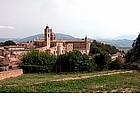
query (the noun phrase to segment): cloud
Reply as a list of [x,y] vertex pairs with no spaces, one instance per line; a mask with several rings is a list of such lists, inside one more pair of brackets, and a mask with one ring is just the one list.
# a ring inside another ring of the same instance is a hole
[[0,26],[0,29],[16,29],[14,27],[10,26]]

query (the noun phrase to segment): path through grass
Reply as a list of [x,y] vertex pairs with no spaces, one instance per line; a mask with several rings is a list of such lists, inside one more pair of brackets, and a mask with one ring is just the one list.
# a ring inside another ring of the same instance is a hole
[[[64,93],[75,92],[73,93],[87,92],[91,93],[98,92],[140,92],[140,73],[138,72],[129,73],[125,73],[110,75],[104,75],[110,73],[115,72],[117,71],[110,71],[112,72],[107,71],[109,72],[90,73],[86,73],[66,74],[26,74],[13,78],[11,78],[0,81],[0,92],[40,92],[46,92],[55,93],[55,92],[60,93]],[[78,77],[82,77],[83,76],[88,76],[88,78],[75,80],[67,80],[60,81],[60,79],[68,78],[70,77],[74,78]],[[99,74],[103,76],[97,76],[96,78],[96,75],[100,75]],[[121,72],[119,71],[118,71],[116,72]]]

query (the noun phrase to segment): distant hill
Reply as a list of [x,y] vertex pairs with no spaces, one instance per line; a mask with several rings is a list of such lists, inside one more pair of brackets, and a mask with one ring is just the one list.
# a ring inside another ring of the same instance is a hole
[[[119,38],[126,38],[124,37],[130,38],[134,38],[134,35],[127,35],[129,36],[122,35],[124,36],[120,36],[115,39],[105,39],[101,38],[103,39],[99,38],[97,39],[96,37],[95,40],[99,41],[103,40],[102,41],[108,42],[107,43],[118,48],[130,48],[132,47],[133,39],[116,39]],[[44,35],[42,34],[39,34],[31,36],[24,38],[0,38],[0,42],[4,42],[8,40],[12,40],[16,42],[24,42],[31,41],[35,39],[39,39],[44,37]],[[58,33],[56,33],[56,39],[58,40],[62,39],[63,40],[80,40],[80,38],[76,38],[72,36],[64,34]],[[94,37],[93,39],[89,38],[91,39],[89,40],[94,40]]]
[[105,42],[107,42],[109,44],[118,48],[131,48],[133,43],[133,40],[121,39],[123,40],[105,40]]
[[[58,40],[62,39],[63,40],[74,40],[79,39],[72,36],[64,34],[58,33],[54,34],[56,35],[56,39]],[[22,42],[31,41],[35,39],[39,39],[44,37],[44,35],[42,34],[36,34],[38,35],[31,36],[18,40],[18,42]]]
[[17,41],[21,39],[19,38],[0,38],[0,42],[4,42],[8,40],[13,40],[15,42],[19,42]]
[[25,38],[19,39],[18,42],[22,42],[33,41],[33,40],[43,38],[45,36],[42,34],[38,34],[36,35],[30,36]]
[[[12,40],[16,42],[22,42],[33,41],[35,39],[39,39],[44,37],[44,35],[42,34],[39,34],[31,36],[24,38],[0,38],[0,42],[4,42],[8,40]],[[65,40],[77,40],[75,39],[81,40],[78,38],[76,38],[72,36],[64,34],[58,33],[54,34],[56,35],[56,39],[58,40],[62,40],[60,39]]]
[[119,36],[113,39],[114,40],[121,40],[125,39],[128,40],[132,40],[136,39],[136,35],[123,35]]
[[76,38],[72,36],[64,34],[58,33],[54,34],[56,35],[56,39],[58,40],[62,39],[63,40],[80,40],[80,38]]

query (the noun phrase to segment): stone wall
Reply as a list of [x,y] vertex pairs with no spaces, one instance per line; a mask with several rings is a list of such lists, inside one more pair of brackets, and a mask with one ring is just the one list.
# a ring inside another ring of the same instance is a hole
[[13,70],[0,72],[0,80],[2,80],[6,78],[15,77],[16,77],[23,74],[23,70],[21,69],[17,69],[19,70]]

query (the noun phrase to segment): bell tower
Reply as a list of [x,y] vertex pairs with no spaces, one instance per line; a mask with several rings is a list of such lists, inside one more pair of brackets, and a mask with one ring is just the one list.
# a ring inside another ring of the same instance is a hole
[[86,53],[88,56],[90,49],[90,43],[88,41],[87,36],[85,36],[85,43]]
[[51,36],[51,28],[50,30],[48,26],[46,26],[46,28],[44,30],[44,36],[45,44],[47,47],[47,49],[50,48],[50,42],[51,38],[50,40]]

